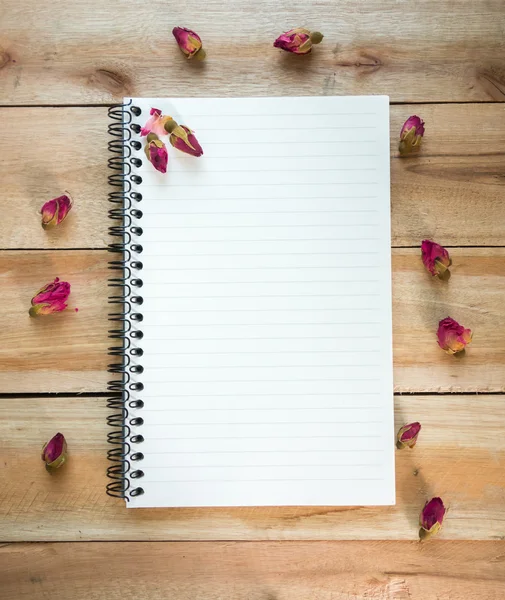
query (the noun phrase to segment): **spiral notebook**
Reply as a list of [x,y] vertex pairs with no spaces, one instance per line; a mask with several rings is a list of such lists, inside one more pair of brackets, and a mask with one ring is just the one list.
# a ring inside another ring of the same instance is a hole
[[[283,505],[386,505],[395,503],[392,361],[389,146],[389,104],[387,96],[364,97],[125,99],[124,105],[110,110],[112,209],[115,260],[110,265],[120,272],[110,283],[121,290],[110,300],[121,306],[110,318],[120,324],[110,334],[118,343],[109,352],[123,361],[110,367],[118,376],[111,384],[112,427],[108,494],[126,498],[128,507],[165,507]],[[169,159],[166,175],[156,171],[146,158],[141,130],[154,106],[194,131],[205,153],[198,158],[177,151],[165,138]]]

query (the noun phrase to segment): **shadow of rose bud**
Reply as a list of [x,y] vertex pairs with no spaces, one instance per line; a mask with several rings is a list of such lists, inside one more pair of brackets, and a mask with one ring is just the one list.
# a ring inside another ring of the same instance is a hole
[[61,467],[67,461],[67,444],[63,434],[57,433],[52,439],[43,446],[41,458],[45,463],[47,472],[51,472]]

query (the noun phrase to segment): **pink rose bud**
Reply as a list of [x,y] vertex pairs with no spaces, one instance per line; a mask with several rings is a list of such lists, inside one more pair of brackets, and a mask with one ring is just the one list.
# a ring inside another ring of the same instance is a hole
[[449,267],[452,263],[448,251],[443,247],[436,243],[429,240],[423,240],[421,246],[422,260],[426,268],[433,276],[437,276],[441,279],[448,279],[450,275]]
[[421,429],[421,425],[419,422],[415,422],[404,426],[399,429],[397,436],[397,448],[402,449],[406,447],[413,448],[416,444],[419,433]]
[[164,128],[164,123],[168,120],[172,118],[168,116],[163,116],[161,110],[156,108],[151,108],[150,113],[150,117],[147,121],[143,128],[141,128],[140,136],[146,136],[150,133],[156,134],[157,136],[166,135],[166,132]]
[[57,433],[52,439],[43,446],[41,458],[46,463],[46,469],[50,472],[59,468],[67,461],[67,444],[63,434]]
[[399,149],[401,155],[405,155],[419,150],[425,130],[424,127],[424,122],[420,117],[413,115],[406,120],[401,130]]
[[307,29],[303,28],[295,28],[277,37],[273,45],[274,47],[279,48],[285,51],[300,55],[310,53],[312,49],[312,45],[320,43],[324,36],[319,32],[311,32]]
[[420,525],[419,536],[421,540],[426,539],[433,535],[437,534],[441,528],[446,510],[440,497],[435,497],[426,503],[420,514]]
[[147,158],[149,160],[156,170],[164,174],[167,170],[168,158],[167,150],[165,144],[160,140],[156,134],[150,133],[147,138],[147,143],[144,150]]
[[54,282],[48,284],[38,291],[31,301],[32,306],[29,311],[31,317],[42,315],[46,315],[65,310],[67,306],[66,302],[70,293],[70,284],[59,280],[59,278],[55,278]]
[[187,127],[183,125],[179,125],[172,119],[165,123],[165,129],[170,135],[169,140],[172,146],[181,151],[196,157],[199,157],[203,155],[203,151],[193,132]]
[[439,322],[437,334],[439,346],[447,353],[452,355],[464,351],[466,346],[472,341],[472,333],[470,329],[466,329],[453,319],[451,317],[447,317]]
[[44,204],[41,209],[42,219],[42,228],[47,229],[52,228],[60,224],[66,217],[72,207],[72,200],[69,194],[65,193],[64,195],[49,201]]
[[187,28],[175,27],[172,32],[181,50],[188,59],[194,58],[198,60],[203,60],[206,55],[205,51],[202,47],[201,38],[193,31]]

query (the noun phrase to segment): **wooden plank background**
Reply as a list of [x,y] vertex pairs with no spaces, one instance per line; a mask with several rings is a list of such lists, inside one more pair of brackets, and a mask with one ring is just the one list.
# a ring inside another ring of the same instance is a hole
[[[111,358],[107,356],[107,347],[111,344],[107,332],[110,327],[107,317],[109,311],[107,282],[109,253],[105,251],[6,251],[0,252],[0,278],[5,304],[0,314],[0,329],[5,343],[0,346],[0,385],[4,393],[81,392],[105,392],[107,380],[111,378],[106,369]],[[505,392],[505,248],[456,248],[451,250],[454,264],[450,281],[446,283],[433,278],[425,271],[418,248],[393,249],[394,382],[396,392]],[[68,311],[46,319],[31,319],[28,315],[31,297],[43,285],[57,276],[72,283],[72,289]],[[474,330],[474,339],[465,356],[456,359],[442,352],[435,341],[438,322],[450,315]]]
[[[0,599],[104,600],[137,597],[178,600],[293,600],[311,598],[326,600],[502,600],[505,596],[505,10],[504,0],[343,0],[337,4],[329,0],[210,0],[203,5],[165,1],[31,0],[3,0],[0,29],[0,166],[2,177],[0,245],[0,332],[0,443],[0,584]],[[151,96],[339,95],[383,93],[391,97],[392,219],[396,427],[416,419],[424,425],[417,448],[396,453],[397,507],[322,507],[130,510],[105,495],[106,409],[108,302],[107,106],[126,95]],[[70,310],[48,319],[30,320],[27,313],[34,292],[57,275],[72,283]],[[434,336],[438,320],[449,314],[474,330],[474,340],[463,359],[448,357],[438,349]],[[276,35],[298,24],[323,31],[325,38],[309,57],[293,57],[270,47]],[[419,260],[419,243],[429,236],[449,247],[455,262],[449,284],[430,279]],[[418,513],[426,498],[439,493],[450,508],[439,540],[416,543]],[[421,156],[400,160],[397,151],[398,133],[405,118],[418,113],[427,123]],[[65,190],[72,193],[76,204],[68,220],[57,230],[44,232],[40,226],[40,205]],[[39,458],[41,444],[60,429],[69,440],[70,460],[64,469],[49,477]],[[170,33],[173,25],[189,25],[201,34],[209,57],[204,63],[189,63],[181,55]]]
[[[105,399],[92,397],[24,398],[0,399],[0,438],[3,442],[2,461],[6,485],[0,487],[0,541],[110,540],[382,540],[418,540],[418,519],[420,508],[430,496],[441,495],[448,506],[448,515],[440,538],[459,540],[505,540],[505,492],[503,484],[503,464],[505,460],[505,405],[502,395],[434,396],[395,396],[395,424],[397,428],[418,419],[424,424],[415,449],[396,452],[397,505],[393,507],[269,507],[174,509],[126,509],[122,500],[112,500],[105,495],[107,435]],[[51,476],[43,468],[39,452],[44,441],[56,433],[55,427],[66,434],[71,458],[65,468]]]
[[[0,559],[4,569],[2,580],[4,598],[31,600],[35,598],[71,598],[75,600],[121,600],[133,598],[193,600],[304,600],[316,598],[320,600],[468,600],[503,600],[505,578],[503,544],[499,542],[447,542],[434,539],[429,545],[407,542],[340,542],[189,543],[129,543],[9,545],[0,548]],[[90,597],[90,581],[94,582],[93,593]]]
[[[394,247],[419,245],[424,237],[434,237],[447,246],[505,246],[505,177],[505,104],[403,105],[391,106],[391,147],[392,243]],[[2,158],[2,180],[6,207],[3,216],[3,235],[0,239],[0,249],[43,248],[49,249],[76,248],[104,248],[108,243],[107,162],[108,120],[106,107],[64,108],[0,108],[0,121],[3,125],[3,139],[6,150]],[[416,112],[425,119],[427,132],[422,155],[405,159],[398,156],[399,131],[405,119]],[[75,200],[72,217],[57,229],[46,231],[39,227],[41,206],[46,200],[61,194],[66,188]],[[17,144],[20,123],[29,123],[30,136],[38,142],[29,146]]]
[[[53,104],[110,102],[123,96],[292,95],[294,90],[300,95],[387,94],[396,102],[501,101],[505,100],[505,69],[503,0],[370,0],[366,2],[321,0],[259,0],[253,3],[248,0],[207,0],[204,5],[187,5],[183,2],[124,0],[106,3],[101,0],[52,0],[43,2],[3,0],[1,54],[4,88],[2,102],[16,104]],[[322,31],[326,38],[312,55],[301,60],[271,48],[276,36],[296,25]],[[209,58],[203,63],[187,64],[174,43],[171,33],[173,25],[190,26],[202,36]]]

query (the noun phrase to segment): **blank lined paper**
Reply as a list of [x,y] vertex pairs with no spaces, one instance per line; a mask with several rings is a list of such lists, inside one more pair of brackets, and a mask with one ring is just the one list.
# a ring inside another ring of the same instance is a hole
[[205,153],[200,159],[184,154],[167,145],[169,160],[167,174],[158,173],[144,157],[145,139],[134,133],[131,139],[140,141],[143,149],[131,153],[143,162],[131,170],[143,180],[131,190],[142,194],[142,218],[133,221],[143,235],[132,235],[132,244],[142,244],[142,254],[132,253],[132,261],[142,261],[142,322],[132,320],[131,327],[143,331],[143,340],[132,340],[142,351],[143,374],[133,376],[143,383],[144,391],[132,393],[145,402],[143,408],[131,408],[129,418],[141,417],[144,423],[131,426],[132,435],[142,435],[144,442],[131,445],[131,453],[143,452],[144,460],[131,464],[144,473],[138,481],[145,494],[131,499],[127,506],[372,505],[395,504],[392,364],[389,157],[389,106],[387,96],[359,97],[205,99],[131,99],[143,112],[132,120],[143,127],[153,106],[194,131]]

